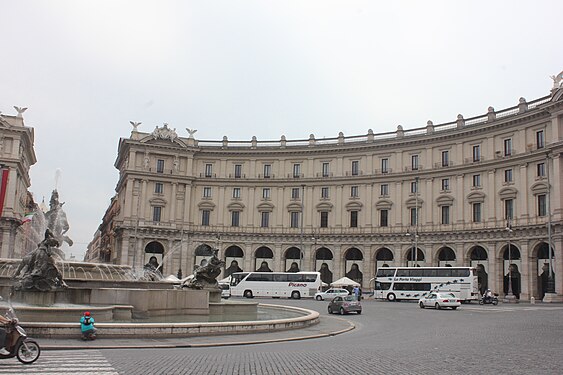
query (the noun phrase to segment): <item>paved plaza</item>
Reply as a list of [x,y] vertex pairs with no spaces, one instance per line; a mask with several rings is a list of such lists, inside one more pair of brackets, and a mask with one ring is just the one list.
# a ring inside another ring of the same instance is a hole
[[393,303],[368,300],[363,302],[363,315],[329,316],[326,311],[327,302],[307,300],[276,300],[264,299],[259,301],[305,307],[321,312],[323,323],[302,331],[254,335],[246,335],[160,340],[155,339],[119,340],[100,339],[88,344],[88,350],[79,340],[39,340],[44,348],[65,350],[45,350],[37,363],[30,366],[21,365],[16,359],[4,360],[0,366],[0,374],[195,374],[434,374],[438,373],[461,374],[509,373],[514,374],[559,374],[563,360],[563,304],[503,304],[496,306],[463,305],[458,311],[421,309],[414,303],[405,302]]

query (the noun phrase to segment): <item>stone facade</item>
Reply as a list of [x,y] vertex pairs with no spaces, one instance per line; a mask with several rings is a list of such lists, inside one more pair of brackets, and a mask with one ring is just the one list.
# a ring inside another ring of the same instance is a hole
[[194,138],[195,130],[188,129],[185,138],[165,124],[151,132],[141,132],[135,122],[130,137],[120,139],[115,166],[120,173],[115,196],[89,249],[88,259],[101,259],[116,264],[127,264],[139,269],[153,256],[157,256],[165,274],[190,274],[210,247],[217,247],[228,268],[234,259],[244,271],[256,270],[265,262],[273,271],[286,271],[294,261],[301,270],[323,270],[325,279],[347,276],[361,281],[364,288],[371,288],[376,269],[384,265],[462,266],[483,264],[488,287],[501,293],[509,264],[514,264],[519,272],[521,298],[539,297],[542,267],[548,262],[548,222],[552,223],[553,259],[557,294],[563,293],[561,156],[563,119],[563,90],[559,82],[547,96],[528,102],[522,98],[516,106],[498,111],[490,107],[486,114],[467,119],[460,115],[450,123],[435,125],[430,121],[422,128],[374,134],[370,129],[366,135],[317,139],[313,135],[303,140],[258,141],[200,140]]

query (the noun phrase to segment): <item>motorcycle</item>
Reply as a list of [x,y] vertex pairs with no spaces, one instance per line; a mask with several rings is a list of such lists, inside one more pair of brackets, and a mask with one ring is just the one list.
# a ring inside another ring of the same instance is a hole
[[6,324],[6,343],[5,347],[9,354],[5,355],[0,354],[0,359],[3,359],[16,357],[22,364],[31,364],[39,358],[41,351],[38,343],[34,340],[28,338],[25,330],[21,327],[13,309],[10,307],[6,313],[6,318],[10,319],[10,322]]
[[489,297],[485,296],[484,296],[479,300],[479,304],[482,305],[487,304],[498,305],[498,294],[496,293],[494,293],[494,295]]

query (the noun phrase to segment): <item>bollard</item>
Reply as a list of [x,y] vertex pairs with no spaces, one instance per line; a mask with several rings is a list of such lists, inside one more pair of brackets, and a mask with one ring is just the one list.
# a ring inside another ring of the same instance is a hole
[[530,298],[530,302],[531,304],[535,304],[535,298],[533,296]]

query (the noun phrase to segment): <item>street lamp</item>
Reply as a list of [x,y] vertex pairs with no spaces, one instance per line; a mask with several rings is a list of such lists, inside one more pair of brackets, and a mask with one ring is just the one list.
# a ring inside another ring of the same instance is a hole
[[549,269],[546,293],[555,294],[555,282],[553,273],[552,254],[552,240],[551,225],[552,227],[551,219],[550,196],[550,192],[551,188],[550,184],[549,163],[549,153],[546,153],[546,167],[547,187],[546,202],[548,218],[548,249]]
[[305,184],[301,184],[301,210],[300,231],[300,269],[303,270],[304,245],[303,241],[304,231],[304,200]]
[[507,225],[506,229],[508,233],[508,267],[508,289],[507,293],[505,297],[508,301],[512,301],[516,299],[513,293],[512,284],[511,255],[511,234],[513,230],[512,229],[510,221],[510,218],[508,218],[507,223]]
[[411,232],[407,230],[407,232],[405,235],[410,237],[411,241],[411,260],[415,261],[414,266],[417,266],[417,239],[418,235],[416,232],[412,233]]

